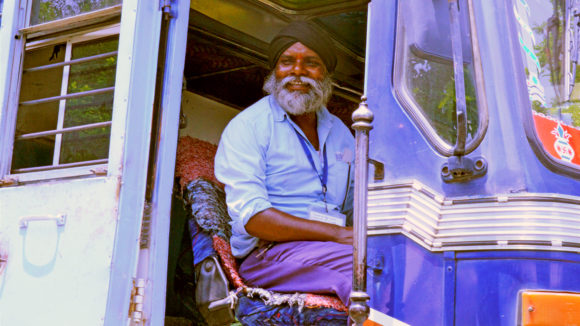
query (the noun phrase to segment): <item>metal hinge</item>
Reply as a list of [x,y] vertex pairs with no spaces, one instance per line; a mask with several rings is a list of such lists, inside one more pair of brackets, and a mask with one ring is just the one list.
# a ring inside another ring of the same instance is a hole
[[133,326],[140,325],[144,325],[144,315],[143,306],[145,293],[146,279],[139,278],[133,280],[133,287],[131,295],[131,299],[129,311],[129,317],[131,321],[130,325]]

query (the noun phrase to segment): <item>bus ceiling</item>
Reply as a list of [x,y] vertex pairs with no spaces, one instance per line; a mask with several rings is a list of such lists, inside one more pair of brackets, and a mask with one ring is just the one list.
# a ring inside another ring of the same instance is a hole
[[357,105],[363,92],[367,13],[367,0],[343,1],[326,0],[191,0],[190,5],[189,35],[184,76],[188,90],[204,95],[242,110],[263,95],[261,88],[264,76],[268,73],[267,51],[269,43],[279,30],[292,20],[303,19],[312,20],[321,27],[333,41],[337,49],[339,59],[337,68],[333,76],[335,81],[335,103],[329,103],[338,108],[348,106],[340,117],[350,125],[351,103]]

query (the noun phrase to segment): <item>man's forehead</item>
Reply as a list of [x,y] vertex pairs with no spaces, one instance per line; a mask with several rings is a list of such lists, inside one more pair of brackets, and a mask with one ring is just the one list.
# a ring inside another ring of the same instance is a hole
[[281,57],[284,56],[296,56],[297,54],[301,54],[307,57],[314,57],[322,61],[321,57],[320,56],[317,52],[303,44],[299,42],[296,42],[286,49],[281,55]]

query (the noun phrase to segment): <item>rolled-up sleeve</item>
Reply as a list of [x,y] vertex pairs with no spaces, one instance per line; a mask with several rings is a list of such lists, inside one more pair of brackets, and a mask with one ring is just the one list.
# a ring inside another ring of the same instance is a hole
[[243,119],[233,119],[223,132],[215,159],[215,174],[218,180],[225,185],[226,199],[229,213],[232,219],[233,232],[242,235],[249,235],[244,227],[252,216],[273,206],[268,199],[268,195],[266,187],[266,176],[265,149],[267,145],[267,140],[260,132],[260,128],[250,121]]

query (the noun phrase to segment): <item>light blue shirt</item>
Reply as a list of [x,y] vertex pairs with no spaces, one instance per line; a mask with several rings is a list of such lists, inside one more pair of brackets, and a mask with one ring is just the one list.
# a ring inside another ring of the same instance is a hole
[[[306,138],[303,132],[289,117],[272,96],[266,96],[236,116],[225,129],[222,135],[215,159],[215,174],[218,180],[225,184],[226,199],[229,213],[232,219],[232,236],[230,241],[233,255],[242,259],[257,245],[258,239],[248,234],[245,228],[246,224],[253,215],[272,207],[301,218],[307,218],[310,205],[314,203],[324,203],[321,181],[323,158],[308,141],[307,144],[318,171],[314,171],[297,137],[296,131]],[[331,114],[323,107],[317,114],[317,128],[321,152],[326,145],[328,164],[327,203],[335,205],[345,213],[352,211],[352,181],[354,173],[354,139],[348,128],[335,116]]]

